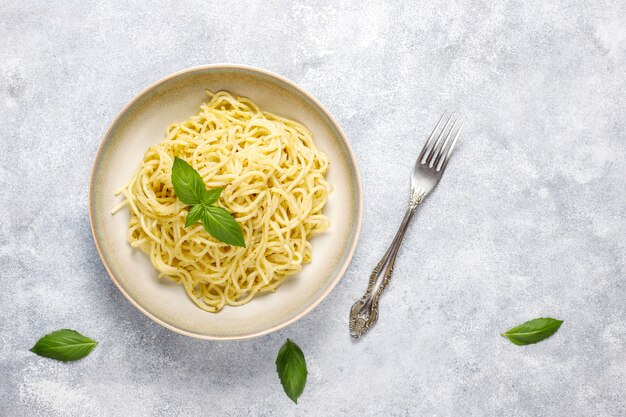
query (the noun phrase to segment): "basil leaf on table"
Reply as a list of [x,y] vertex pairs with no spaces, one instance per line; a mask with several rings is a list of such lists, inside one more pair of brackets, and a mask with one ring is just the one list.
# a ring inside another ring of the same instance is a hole
[[204,227],[207,232],[222,242],[235,246],[245,247],[245,243],[242,231],[239,225],[228,211],[221,207],[213,206],[204,207],[202,215],[202,222]]
[[78,360],[88,355],[96,346],[97,342],[85,336],[74,330],[66,329],[62,329],[53,332],[42,337],[30,350],[37,355],[54,359],[65,362]]
[[286,394],[293,402],[297,404],[297,399],[303,392],[306,382],[308,373],[303,352],[296,344],[289,339],[285,343],[279,351],[276,361],[277,370],[282,385]]
[[501,334],[516,345],[520,346],[532,344],[539,342],[553,335],[560,327],[563,321],[551,318],[539,318],[525,322],[518,326],[512,328]]
[[196,204],[201,202],[206,189],[205,185],[199,173],[185,161],[177,157],[175,157],[172,169],[172,173],[171,180],[177,197],[185,204]]

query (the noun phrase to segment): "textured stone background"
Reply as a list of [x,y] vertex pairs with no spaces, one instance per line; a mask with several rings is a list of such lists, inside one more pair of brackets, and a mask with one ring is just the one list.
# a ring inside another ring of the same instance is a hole
[[[626,7],[621,1],[492,1],[378,2],[264,1],[183,2],[5,1],[0,1],[0,326],[0,414],[12,416],[190,416],[194,415],[289,416],[626,416],[625,270],[626,202]],[[242,63],[266,68],[292,79],[319,98],[337,118],[352,142],[363,176],[364,220],[360,242],[349,270],[332,294],[307,317],[275,334],[244,342],[214,343],[183,337],[159,326],[132,307],[108,278],[92,243],[87,212],[89,172],[104,131],[120,109],[145,86],[174,71],[193,65],[222,62]],[[354,344],[347,332],[347,309],[365,288],[367,277],[395,231],[405,203],[409,171],[426,134],[444,109],[461,109],[469,121],[460,147],[436,193],[422,206],[401,250],[393,282],[382,300],[382,320],[366,338]],[[73,327],[101,342],[86,360],[67,365],[38,357],[27,351],[40,335],[61,327]],[[288,336],[301,345],[309,362],[309,382],[297,407],[283,394],[274,369],[276,351]],[[546,315],[566,320],[560,331],[545,343],[516,348],[498,334],[524,320]]]

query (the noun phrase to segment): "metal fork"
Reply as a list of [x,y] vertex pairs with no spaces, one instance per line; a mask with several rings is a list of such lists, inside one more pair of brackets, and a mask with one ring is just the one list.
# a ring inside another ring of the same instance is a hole
[[419,155],[412,172],[411,179],[410,196],[407,209],[398,231],[390,246],[371,274],[367,290],[361,299],[354,303],[350,311],[350,332],[352,337],[356,339],[364,335],[376,322],[378,318],[378,307],[380,296],[388,284],[392,275],[397,254],[407,228],[418,206],[439,182],[445,170],[464,123],[460,118],[452,114],[447,117],[444,113],[430,135]]

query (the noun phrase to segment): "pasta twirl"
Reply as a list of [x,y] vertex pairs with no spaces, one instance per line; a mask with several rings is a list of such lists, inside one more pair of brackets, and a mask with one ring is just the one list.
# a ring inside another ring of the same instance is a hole
[[[325,176],[329,163],[326,155],[317,149],[310,132],[301,124],[260,110],[254,102],[245,98],[236,98],[224,91],[213,94],[209,92],[210,102],[201,105],[199,113],[181,123],[171,125],[164,140],[147,150],[139,167],[127,184],[118,191],[126,197],[121,206],[128,205],[130,212],[128,239],[132,246],[140,248],[149,256],[160,277],[167,277],[183,285],[190,298],[201,308],[210,312],[217,312],[227,305],[237,306],[247,303],[257,294],[276,290],[286,277],[300,271],[303,263],[311,262],[312,253],[309,238],[329,228],[329,221],[321,212],[332,189]],[[218,204],[227,209],[242,227],[247,247],[241,248],[221,243],[206,233],[200,223],[184,228],[188,208],[176,198],[171,181],[171,170],[174,157],[182,158],[199,172],[208,188],[225,187]]]

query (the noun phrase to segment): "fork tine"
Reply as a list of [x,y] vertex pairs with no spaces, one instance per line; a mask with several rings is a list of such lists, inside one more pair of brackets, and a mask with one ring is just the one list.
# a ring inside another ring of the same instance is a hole
[[444,118],[446,114],[445,111],[440,118],[437,124],[431,133],[427,141],[423,147],[421,151],[417,160],[419,163],[423,163],[422,159],[425,155],[427,150],[432,142],[435,136],[435,134]]
[[447,165],[458,138],[464,126],[465,122],[465,120],[463,120],[463,121],[459,127],[453,140],[448,150],[446,155],[441,164],[441,167],[436,171],[440,171],[443,173]]
[[437,153],[433,154],[432,158],[431,167],[438,168],[440,162],[445,154],[447,146],[453,136],[453,132],[459,121],[463,119],[460,117],[457,118],[455,118],[454,122],[450,128],[442,145],[440,149],[438,149]]
[[[439,147],[442,141],[446,135],[446,131],[454,114],[453,112],[448,118],[437,140],[430,151],[426,159],[426,163],[432,168],[434,160],[439,152]],[[449,136],[450,131],[448,131]]]

